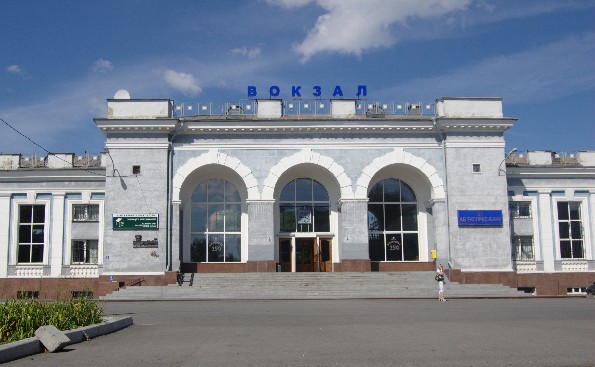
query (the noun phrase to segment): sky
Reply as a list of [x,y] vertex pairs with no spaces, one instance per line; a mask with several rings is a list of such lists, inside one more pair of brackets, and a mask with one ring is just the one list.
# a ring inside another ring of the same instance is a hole
[[255,86],[259,97],[267,99],[270,86],[279,86],[281,98],[291,99],[291,86],[301,86],[302,98],[313,98],[313,86],[321,86],[322,98],[330,99],[338,85],[346,98],[356,98],[358,85],[366,85],[368,101],[432,102],[446,96],[502,97],[504,116],[519,119],[505,134],[507,149],[542,150],[571,153],[581,150],[595,150],[595,0],[195,0],[58,0],[54,1],[0,0],[0,117],[40,146],[36,145],[0,122],[0,152],[45,155],[44,149],[52,152],[95,153],[103,151],[104,137],[92,119],[106,117],[108,100],[117,90],[126,89],[133,98],[164,98],[182,102],[237,102],[248,97],[247,86]]

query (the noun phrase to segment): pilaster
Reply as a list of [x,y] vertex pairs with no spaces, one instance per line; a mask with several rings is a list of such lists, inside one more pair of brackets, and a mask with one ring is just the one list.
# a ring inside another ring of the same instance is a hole
[[[65,210],[64,206],[65,202],[65,192],[54,192],[53,196],[50,233],[51,233],[50,246],[49,250],[50,258],[51,276],[56,277],[60,276],[62,271],[64,240],[64,214]],[[69,256],[66,253],[64,256]]]
[[180,201],[172,201],[171,216],[171,251],[170,255],[171,259],[171,271],[177,271],[180,269],[181,259],[181,249],[182,245],[180,241],[180,223],[181,211],[182,207]]
[[341,261],[346,260],[369,260],[368,229],[367,206],[368,198],[364,199],[342,199],[340,204],[341,206],[340,231],[337,237],[339,240]]
[[555,258],[556,248],[554,243],[553,228],[554,218],[552,218],[551,199],[551,190],[538,190],[538,202],[539,224],[540,243],[538,245],[540,246],[544,264],[544,272],[555,272]]
[[9,234],[11,218],[10,213],[10,203],[11,197],[9,193],[0,193],[0,218],[3,218],[0,221],[0,278],[3,278],[7,276],[7,272],[9,251]]
[[261,200],[257,201],[247,201],[248,213],[248,257],[244,260],[249,261],[274,260],[275,253],[274,242],[275,235],[274,232],[274,200]]

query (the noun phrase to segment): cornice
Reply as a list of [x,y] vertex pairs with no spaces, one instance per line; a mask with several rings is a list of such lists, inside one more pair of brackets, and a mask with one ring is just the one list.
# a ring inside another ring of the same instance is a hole
[[436,118],[436,124],[441,131],[446,132],[475,132],[479,131],[486,132],[492,131],[493,132],[504,132],[513,126],[517,119],[513,118],[447,118],[443,117],[441,118]]
[[265,120],[247,120],[235,121],[218,120],[184,121],[184,128],[179,132],[192,134],[196,132],[207,133],[292,133],[296,132],[305,133],[368,133],[405,132],[417,133],[420,132],[430,132],[435,130],[432,120],[428,118],[410,120],[376,119],[359,119],[335,121],[327,120],[302,120],[298,119],[290,120],[271,121]]
[[177,125],[178,119],[111,119],[101,118],[103,119],[94,119],[97,126],[103,132],[140,132],[138,131],[147,132],[170,132],[175,130]]

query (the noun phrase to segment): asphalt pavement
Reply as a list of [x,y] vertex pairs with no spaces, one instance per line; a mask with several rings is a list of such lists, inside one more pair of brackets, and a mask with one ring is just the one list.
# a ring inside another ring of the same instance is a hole
[[135,324],[123,330],[70,346],[60,353],[35,355],[4,364],[8,366],[124,366],[128,367],[171,366],[460,366],[595,366],[595,299],[575,298],[529,299],[458,299],[445,302],[433,300],[308,300],[274,301],[198,301],[176,302],[110,302],[103,304],[107,314],[131,315]]

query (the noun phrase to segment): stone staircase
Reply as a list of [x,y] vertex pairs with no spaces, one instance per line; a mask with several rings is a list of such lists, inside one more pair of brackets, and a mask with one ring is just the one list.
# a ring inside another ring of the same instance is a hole
[[[157,286],[130,286],[102,297],[103,300],[204,300],[227,299],[362,299],[401,298],[405,299],[436,298],[438,286],[434,278],[436,272],[381,272],[359,273],[348,273],[195,273],[190,283],[191,274],[185,274],[181,285]],[[447,280],[445,291],[446,298],[496,298],[527,297],[532,295],[502,285],[486,284],[466,284],[452,283]]]

